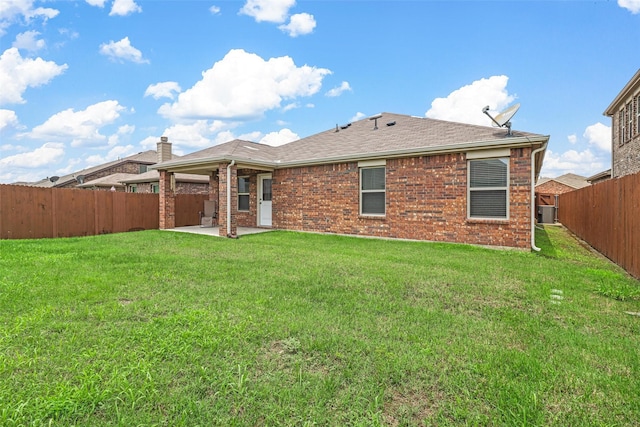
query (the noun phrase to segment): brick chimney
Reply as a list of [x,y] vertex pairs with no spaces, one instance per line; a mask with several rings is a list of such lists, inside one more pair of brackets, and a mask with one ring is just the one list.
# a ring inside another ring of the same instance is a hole
[[158,164],[172,159],[172,144],[168,141],[168,137],[162,135],[160,142],[157,143]]

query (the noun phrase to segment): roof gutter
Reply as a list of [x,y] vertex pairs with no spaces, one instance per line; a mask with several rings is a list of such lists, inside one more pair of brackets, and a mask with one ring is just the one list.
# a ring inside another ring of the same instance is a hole
[[548,142],[544,142],[541,147],[532,151],[531,156],[531,247],[534,251],[538,252],[542,249],[535,245],[535,172],[536,174],[535,162],[536,154],[545,150],[547,146]]
[[231,235],[231,167],[235,165],[235,160],[232,160],[227,167],[227,180],[226,184],[227,196],[227,207],[226,212],[227,218],[226,223],[227,221],[227,237],[236,237]]

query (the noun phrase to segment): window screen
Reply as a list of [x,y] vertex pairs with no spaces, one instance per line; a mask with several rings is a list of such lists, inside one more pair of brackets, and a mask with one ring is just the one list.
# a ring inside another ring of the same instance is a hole
[[386,167],[373,167],[371,168],[361,168],[360,175],[361,214],[366,215],[384,215],[386,202],[385,181],[385,177]]
[[481,159],[469,161],[469,216],[475,218],[493,218],[506,219],[508,216],[508,171],[509,158],[498,158],[494,159]]

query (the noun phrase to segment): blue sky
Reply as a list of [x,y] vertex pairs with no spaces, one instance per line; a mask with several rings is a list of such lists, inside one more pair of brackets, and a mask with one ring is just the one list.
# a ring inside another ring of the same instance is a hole
[[512,120],[514,129],[551,135],[542,175],[554,177],[568,172],[589,176],[610,167],[610,119],[602,113],[640,66],[640,0],[596,1],[472,1],[262,0],[206,1],[82,0],[70,1],[0,0],[0,183],[35,180],[69,173],[152,148],[162,135],[170,137],[176,154],[185,154],[237,138],[278,145],[383,111],[491,126],[491,122],[480,110],[488,104],[494,113],[518,102],[522,106]]

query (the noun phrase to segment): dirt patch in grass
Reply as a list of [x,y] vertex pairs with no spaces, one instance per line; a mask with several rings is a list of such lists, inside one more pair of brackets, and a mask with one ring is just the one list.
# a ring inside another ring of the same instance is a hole
[[440,407],[440,402],[446,401],[446,394],[435,385],[426,389],[395,389],[387,390],[386,395],[383,413],[382,415],[386,425],[390,426],[411,425],[426,425],[425,421],[433,417],[438,411]]

